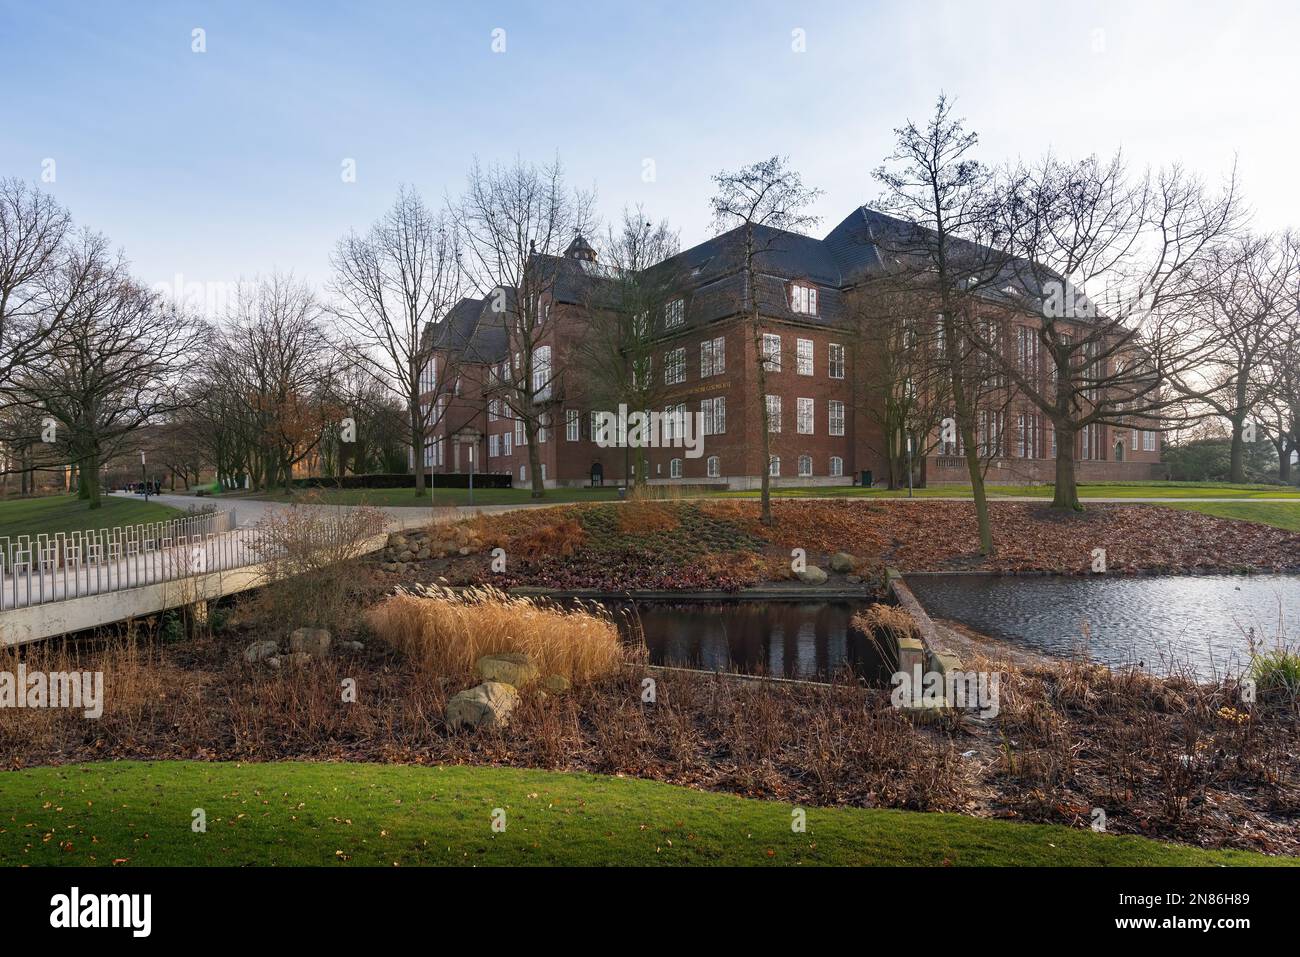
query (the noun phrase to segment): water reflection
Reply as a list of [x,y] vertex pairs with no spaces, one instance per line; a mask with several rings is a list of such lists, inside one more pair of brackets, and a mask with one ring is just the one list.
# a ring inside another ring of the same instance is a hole
[[847,603],[767,602],[687,603],[640,602],[635,609],[653,663],[701,669],[772,675],[794,678],[825,679],[846,663],[860,676],[872,682],[882,681],[883,665],[870,641],[851,635],[848,622],[857,608]]
[[1236,673],[1249,664],[1249,633],[1263,639],[1269,648],[1278,634],[1300,642],[1300,577],[1273,574],[1244,576],[1022,577],[945,575],[908,576],[907,582],[933,616],[960,621],[983,633],[1024,644],[1052,655],[1069,655],[1080,650],[1087,630],[1087,651],[1093,659],[1112,666],[1139,661],[1157,674],[1187,667],[1204,678]]

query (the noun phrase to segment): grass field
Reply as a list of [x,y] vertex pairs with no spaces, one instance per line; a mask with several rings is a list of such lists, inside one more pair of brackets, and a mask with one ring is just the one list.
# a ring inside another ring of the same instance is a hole
[[181,510],[151,501],[146,504],[143,500],[118,496],[104,496],[100,509],[90,510],[86,502],[70,495],[0,500],[0,537],[26,534],[68,532],[158,521],[183,514]]
[[[1236,485],[1225,483],[1118,482],[1079,485],[1080,499],[1157,499],[1218,498],[1248,500],[1300,500],[1300,488],[1263,485]],[[429,507],[430,493],[418,499],[410,489],[336,490],[323,489],[310,492],[329,504],[367,504],[383,507]],[[892,498],[907,497],[907,491],[853,486],[814,487],[777,487],[772,490],[775,497],[835,498],[840,497]],[[613,484],[597,488],[571,488],[549,489],[541,502],[559,504],[617,500],[619,491]],[[534,501],[528,488],[479,489],[474,492],[474,505],[520,504]],[[1024,497],[1049,499],[1053,493],[1052,485],[990,485],[987,492],[991,498]],[[970,489],[964,486],[938,486],[914,491],[914,496],[922,498],[970,498]],[[467,505],[469,500],[466,489],[437,489],[432,499],[438,505]],[[731,498],[758,498],[758,490],[738,490],[703,494]],[[288,501],[292,498],[279,490],[248,496],[259,500]],[[659,487],[670,497],[680,497],[669,487]],[[702,493],[686,492],[685,497],[697,496]],[[298,499],[309,493],[296,493]]]
[[1300,532],[1300,502],[1277,501],[1267,502],[1228,502],[1170,503],[1170,507],[1197,511],[1222,518],[1255,522],[1269,525],[1295,532]]
[[[1250,865],[1299,863],[1237,851],[1206,851],[1084,830],[892,810],[808,809],[804,834],[792,831],[792,807],[629,778],[497,768],[292,763],[118,762],[0,772],[0,865],[795,865]],[[196,808],[206,815],[206,833],[192,829]],[[495,833],[491,824],[497,808],[504,813],[505,830]]]

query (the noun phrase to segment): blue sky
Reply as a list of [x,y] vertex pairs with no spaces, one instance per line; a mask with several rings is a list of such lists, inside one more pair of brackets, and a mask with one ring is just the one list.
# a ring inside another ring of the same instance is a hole
[[[877,191],[870,172],[891,149],[893,128],[909,117],[923,119],[940,89],[953,95],[990,161],[1037,156],[1049,148],[1070,157],[1122,147],[1139,163],[1178,160],[1216,179],[1236,158],[1262,229],[1300,224],[1292,160],[1300,146],[1292,44],[1300,19],[1292,5],[1159,3],[731,3],[727,2],[367,3],[65,3],[0,2],[0,89],[7,91],[0,133],[0,175],[39,180],[44,159],[55,160],[53,191],[80,223],[105,232],[126,250],[142,280],[222,283],[278,268],[324,284],[330,248],[347,228],[367,226],[408,182],[432,200],[460,191],[470,162],[561,156],[574,183],[596,187],[605,218],[636,202],[680,228],[684,245],[708,238],[710,174],[781,152],[825,195],[818,206],[825,230]],[[356,183],[342,182],[341,163],[356,159]],[[195,28],[206,31],[206,53],[191,52]],[[492,30],[505,30],[506,52],[492,52]],[[804,30],[806,52],[791,49],[794,30]],[[645,159],[655,161],[655,182],[641,179]]]

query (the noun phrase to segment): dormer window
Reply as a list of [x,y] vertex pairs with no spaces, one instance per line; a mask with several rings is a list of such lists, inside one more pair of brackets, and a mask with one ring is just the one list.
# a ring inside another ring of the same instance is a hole
[[665,307],[664,313],[665,321],[665,327],[670,328],[681,324],[684,320],[684,300],[679,298],[669,302]]
[[791,309],[795,314],[810,315],[817,315],[817,289],[813,286],[801,283],[794,283],[791,287]]

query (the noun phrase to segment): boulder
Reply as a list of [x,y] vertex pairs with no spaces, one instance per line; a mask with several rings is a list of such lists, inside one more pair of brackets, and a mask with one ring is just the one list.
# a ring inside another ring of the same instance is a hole
[[312,655],[306,652],[292,652],[283,658],[284,661],[293,666],[304,666],[311,663],[314,659]]
[[281,667],[281,659],[277,656],[273,656],[265,659],[265,664],[274,670],[279,670]]
[[355,652],[359,652],[364,651],[365,645],[359,641],[342,641],[333,646],[344,651]]
[[327,629],[317,628],[299,628],[290,633],[289,644],[290,651],[296,653],[304,653],[313,657],[323,658],[328,654],[331,642],[331,634]]
[[511,685],[496,681],[485,681],[479,685],[457,693],[448,702],[446,718],[449,729],[454,730],[462,727],[477,728],[492,728],[505,726],[518,701],[518,692]]
[[254,663],[274,657],[279,651],[279,643],[275,641],[264,640],[251,643],[244,651],[244,660],[249,663]]
[[853,571],[856,564],[856,558],[848,552],[838,552],[831,556],[829,563],[832,570],[839,573],[849,573]]
[[523,687],[537,680],[540,676],[539,669],[527,655],[519,653],[501,653],[482,656],[475,664],[480,676],[486,681],[504,682],[517,688]]
[[828,579],[827,573],[822,569],[816,566],[808,566],[805,570],[796,573],[796,577],[801,581],[807,584],[818,585],[825,584]]
[[399,549],[407,545],[407,539],[400,533],[395,532],[388,535],[387,544],[390,548]]

